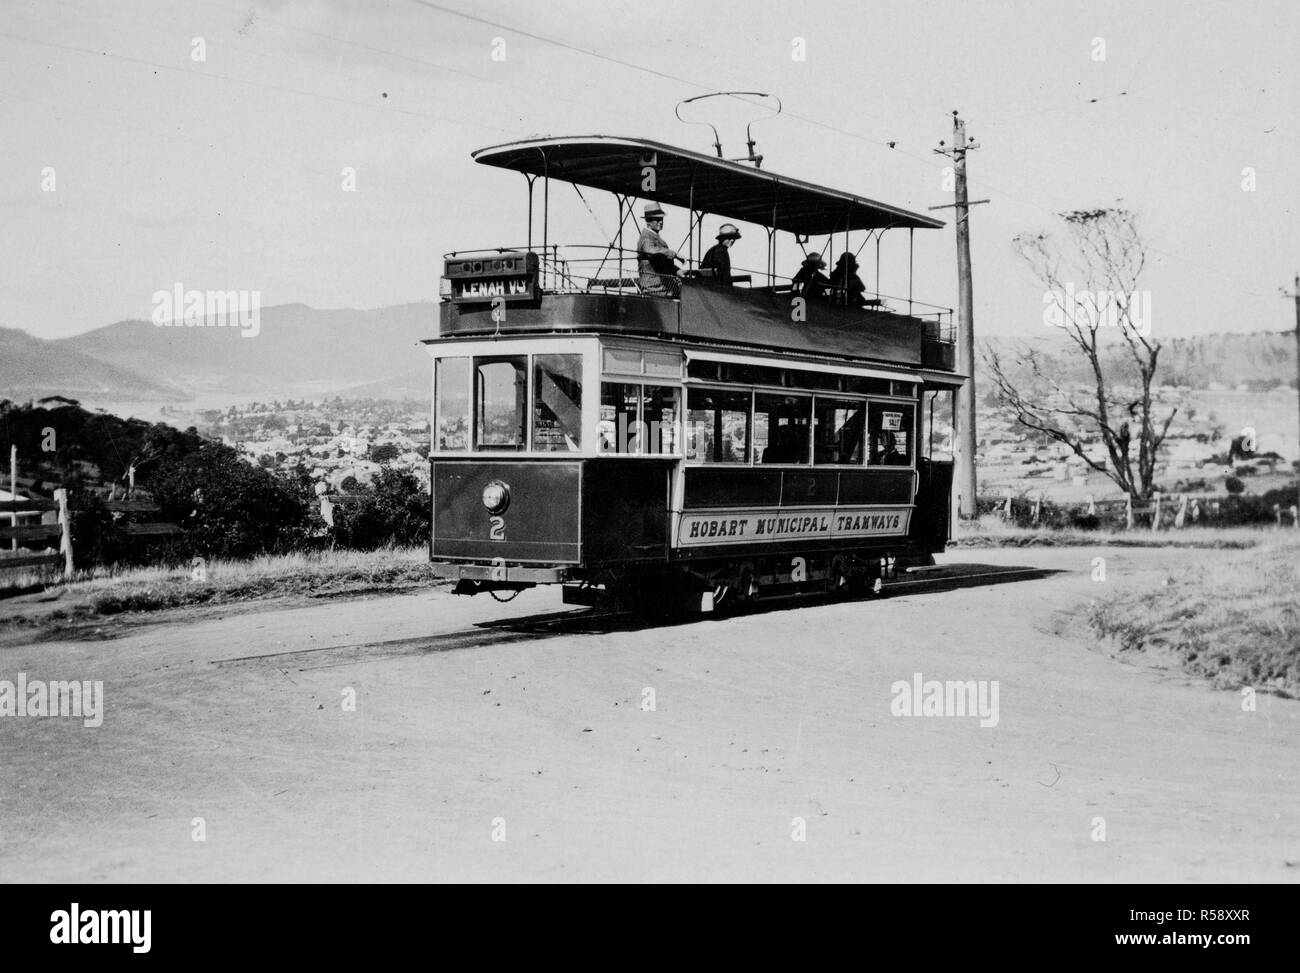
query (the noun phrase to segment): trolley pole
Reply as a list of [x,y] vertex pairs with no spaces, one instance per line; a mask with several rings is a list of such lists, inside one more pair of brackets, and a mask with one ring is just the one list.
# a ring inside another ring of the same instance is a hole
[[966,153],[979,147],[973,138],[967,139],[964,122],[954,110],[954,143],[950,149],[941,141],[935,152],[953,159],[955,221],[958,269],[957,370],[968,377],[957,393],[954,444],[956,467],[955,484],[959,499],[959,516],[965,520],[977,517],[975,393],[973,317],[973,290],[971,268],[969,225],[969,207],[989,200],[968,201],[966,166]]
[[[1297,373],[1297,385],[1298,407],[1300,407],[1300,274],[1296,274],[1294,281],[1294,290],[1291,296],[1295,301],[1296,323],[1296,331],[1297,359],[1296,363]],[[1300,462],[1300,452],[1297,452],[1297,462]],[[1297,500],[1300,502],[1300,495]]]

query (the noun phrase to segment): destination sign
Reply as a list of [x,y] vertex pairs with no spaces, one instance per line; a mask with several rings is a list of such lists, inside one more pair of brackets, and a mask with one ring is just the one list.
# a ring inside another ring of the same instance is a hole
[[789,509],[777,512],[769,508],[721,513],[690,513],[682,515],[678,535],[678,547],[688,547],[748,543],[779,542],[803,539],[838,539],[901,536],[907,534],[911,508],[864,507],[828,507]]
[[535,297],[536,277],[531,275],[518,275],[510,277],[457,279],[452,279],[452,297],[458,300],[488,300],[494,297],[503,297],[507,299],[530,299]]

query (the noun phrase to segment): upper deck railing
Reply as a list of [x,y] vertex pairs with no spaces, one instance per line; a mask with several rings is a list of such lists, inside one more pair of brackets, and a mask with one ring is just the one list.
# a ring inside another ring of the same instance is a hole
[[[643,297],[656,300],[671,300],[680,295],[681,281],[712,274],[697,267],[685,267],[676,275],[640,273],[637,251],[594,245],[555,245],[543,251],[536,248],[531,252],[538,254],[538,281],[542,295],[607,294]],[[955,338],[952,309],[907,297],[886,294],[868,289],[863,295],[863,309],[907,316],[921,321],[924,340],[949,345]],[[801,286],[791,277],[733,267],[731,273],[734,287],[779,294],[793,294]],[[444,255],[445,260],[487,258],[504,253],[525,253],[528,248],[521,246],[455,251]],[[822,285],[823,300],[844,306],[843,289]],[[443,277],[443,297],[451,295],[449,281]]]

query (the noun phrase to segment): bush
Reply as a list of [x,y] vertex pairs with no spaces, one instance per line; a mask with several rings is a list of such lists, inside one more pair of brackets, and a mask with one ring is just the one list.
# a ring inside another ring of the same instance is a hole
[[361,550],[370,550],[385,546],[409,546],[428,543],[431,527],[431,498],[412,474],[385,466],[379,471],[370,487],[358,489],[362,499],[337,506],[334,512],[333,537],[338,545]]
[[1245,485],[1240,479],[1235,476],[1228,476],[1225,480],[1225,488],[1229,494],[1236,495],[1243,493],[1245,489]]
[[156,501],[162,509],[161,519],[175,523],[186,531],[183,543],[177,546],[177,554],[238,558],[261,553],[281,553],[295,548],[308,536],[310,495],[299,480],[286,479],[242,461],[234,450],[219,444],[211,444],[157,471],[149,482]]

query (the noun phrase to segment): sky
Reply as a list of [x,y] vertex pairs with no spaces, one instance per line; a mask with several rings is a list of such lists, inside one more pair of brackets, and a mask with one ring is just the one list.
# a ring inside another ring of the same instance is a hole
[[[130,318],[149,319],[154,293],[174,288],[260,291],[262,305],[369,308],[437,299],[442,254],[450,250],[518,244],[526,237],[524,177],[471,162],[472,150],[535,135],[608,134],[647,138],[710,153],[710,129],[677,121],[675,104],[708,91],[761,91],[778,95],[786,110],[753,126],[766,169],[920,211],[951,202],[937,143],[952,140],[952,110],[959,109],[979,147],[969,158],[971,199],[990,199],[971,218],[976,334],[1042,335],[1044,290],[1011,249],[1017,233],[1059,230],[1058,212],[1120,204],[1135,211],[1148,246],[1153,338],[1293,328],[1294,306],[1280,296],[1300,269],[1295,156],[1300,147],[1300,6],[1292,2],[924,2],[654,2],[441,0],[0,0],[0,326],[60,338]],[[617,224],[613,198],[556,185],[552,193],[551,241],[603,245]],[[943,229],[916,232],[914,296],[952,307],[958,293],[951,209]],[[882,241],[881,292],[907,294],[906,235],[900,230]],[[714,113],[728,156],[743,155],[744,117],[724,105]],[[744,225],[732,265],[762,269],[765,254],[758,230]],[[675,244],[685,233],[685,213],[671,210],[663,236]],[[786,275],[798,268],[791,242],[781,252]],[[355,191],[343,190],[348,167],[355,172]]]

